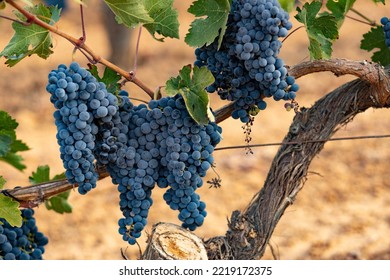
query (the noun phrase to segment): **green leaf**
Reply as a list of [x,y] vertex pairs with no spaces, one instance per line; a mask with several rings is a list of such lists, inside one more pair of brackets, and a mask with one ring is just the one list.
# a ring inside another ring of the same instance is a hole
[[11,149],[11,145],[13,141],[13,137],[7,132],[4,131],[0,131],[0,158],[5,156],[9,153]]
[[46,182],[50,181],[50,169],[48,165],[44,165],[46,166],[39,166],[35,172],[32,172],[32,174],[29,178],[30,183],[33,184],[37,184]]
[[53,177],[52,179],[55,180],[66,179],[66,177],[65,172],[58,174]]
[[22,224],[22,219],[21,212],[19,208],[20,204],[16,201],[9,197],[1,193],[0,194],[0,218],[2,218],[6,220],[11,226],[20,227]]
[[304,24],[309,38],[309,47],[310,55],[311,59],[327,59],[331,57],[333,41],[338,38],[338,26],[337,21],[334,15],[327,13],[318,14],[321,8],[321,2],[316,1],[309,3],[305,3],[301,10],[299,7],[297,9],[298,13],[295,17],[298,21]]
[[4,111],[0,111],[0,160],[4,161],[8,163],[18,169],[23,170],[26,166],[22,163],[23,159],[20,155],[16,154],[21,151],[25,151],[29,149],[27,145],[20,140],[16,139],[16,134],[15,129],[17,128],[18,124],[8,113]]
[[204,45],[209,45],[214,42],[215,38],[219,36],[218,46],[220,46],[222,42],[223,37],[225,33],[227,21],[230,10],[230,0],[198,0],[192,4],[188,10],[189,12],[197,17],[203,17],[195,19],[191,24],[191,27],[185,38],[185,42],[190,46],[195,47],[200,47]]
[[3,177],[4,176],[0,176],[0,190],[3,189],[4,185],[5,185],[6,181]]
[[0,161],[1,160],[9,164],[17,169],[21,171],[25,169],[26,167],[23,163],[23,159],[20,155],[13,153],[8,153],[6,156],[2,157],[0,157]]
[[114,13],[116,15],[116,19],[119,24],[123,24],[130,28],[134,28],[139,24],[152,23],[153,19],[149,16],[147,11],[144,5],[144,1],[134,0],[104,0],[104,1]]
[[[69,204],[68,199],[70,194],[70,190],[66,192],[62,193],[52,197],[45,201],[45,205],[48,210],[52,210],[56,212],[61,214],[66,213],[72,213],[72,206]],[[50,167],[47,165],[43,166],[39,166],[35,172],[29,177],[29,181],[33,184],[37,184],[65,178],[65,174],[63,173],[55,176],[50,180]]]
[[98,69],[96,65],[88,64],[89,68],[89,70],[94,77],[100,82],[102,82],[106,85],[107,89],[107,91],[114,94],[118,92],[120,89],[120,85],[119,80],[120,82],[121,77],[118,73],[111,69],[107,67],[105,69],[102,77],[99,76]]
[[71,213],[72,211],[72,207],[69,203],[68,200],[69,194],[70,196],[70,191],[65,191],[67,192],[62,193],[51,198],[45,201],[45,205],[48,210],[52,210],[56,212],[61,214],[66,213]]
[[210,71],[205,67],[198,68],[196,65],[193,69],[193,74],[191,78],[191,66],[184,66],[179,72],[179,77],[169,79],[166,84],[166,91],[168,96],[173,96],[179,93],[183,96],[187,109],[191,117],[199,124],[207,124],[209,120],[208,114],[210,109],[209,106],[209,96],[205,89],[208,86],[214,82],[214,78]]
[[[48,30],[35,24],[25,25],[15,22],[12,25],[15,33],[6,47],[0,54],[0,57],[3,56],[7,59],[6,64],[11,67],[15,65],[23,59],[34,54],[35,54],[44,59],[48,58],[53,52],[51,49],[53,45],[50,33]],[[59,20],[60,11],[55,6],[47,7],[41,3],[33,7],[27,7],[26,9],[40,19],[52,25]],[[26,21],[26,19],[21,13],[16,13],[16,16],[22,21]]]
[[282,8],[287,12],[291,12],[293,9],[295,4],[295,0],[279,0],[279,2]]
[[385,5],[385,0],[373,0],[374,3],[379,3],[380,2]]
[[390,64],[390,49],[386,46],[385,41],[385,35],[382,26],[372,27],[368,33],[364,34],[361,43],[360,48],[364,50],[370,51],[380,49],[374,52],[371,58],[373,62],[376,62],[386,66]]
[[[156,40],[155,33],[157,33],[165,37],[179,38],[179,30],[178,13],[173,7],[173,0],[144,0],[145,7],[148,12],[149,16],[155,20],[151,23],[147,23],[143,25],[152,35]],[[164,39],[157,39],[161,41]]]
[[4,111],[0,111],[0,130],[6,130],[11,131],[9,130],[14,130],[17,128],[18,124],[8,113]]
[[353,6],[356,0],[328,0],[326,5],[329,10],[336,19],[339,29],[344,21],[345,17],[345,16],[348,12]]
[[11,148],[11,152],[15,152],[13,153],[20,151],[25,151],[29,150],[29,147],[24,143],[20,140],[16,140],[12,143]]

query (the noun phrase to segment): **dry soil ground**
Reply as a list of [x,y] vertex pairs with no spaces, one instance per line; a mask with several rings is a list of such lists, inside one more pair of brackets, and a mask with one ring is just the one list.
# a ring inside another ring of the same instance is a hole
[[[293,206],[289,207],[277,227],[271,241],[279,259],[337,259],[356,258],[361,259],[390,258],[390,185],[387,174],[390,168],[390,147],[388,139],[328,142],[324,149],[312,163],[307,181]],[[55,52],[47,61],[32,57],[12,68],[0,64],[0,109],[7,111],[19,121],[18,134],[32,149],[23,153],[28,167],[24,172],[20,172],[5,164],[0,162],[0,172],[8,181],[7,188],[28,185],[28,176],[40,165],[49,164],[54,175],[63,171],[55,138],[56,129],[53,122],[53,108],[45,91],[46,78],[49,71],[61,63],[69,64],[74,59],[85,65],[86,59],[79,53],[72,57],[72,46],[62,38],[54,36]],[[86,196],[80,196],[76,191],[72,192],[70,200],[73,206],[73,213],[61,215],[47,210],[42,206],[36,209],[39,228],[51,239],[45,254],[45,259],[121,259],[120,248],[127,248],[127,253],[132,260],[138,258],[138,248],[126,246],[117,232],[117,221],[120,216],[117,191],[108,178],[99,183],[97,188]],[[233,210],[244,208],[262,185],[278,147],[256,148],[253,155],[246,155],[244,150],[232,150],[216,152],[215,157],[218,171],[223,181],[221,189],[210,189],[206,186],[199,191],[208,208],[208,215],[204,225],[195,232],[204,239],[224,234],[227,228],[227,219]],[[193,50],[181,41],[168,39],[163,44],[154,40],[144,31],[141,40],[138,77],[153,88],[164,84],[169,77],[174,76],[183,65],[193,63]],[[253,143],[281,142],[295,113],[285,111],[282,102],[269,101],[268,108],[257,117],[253,130]],[[338,86],[354,78],[350,76],[336,77],[329,73],[317,73],[298,79],[301,88],[297,100],[301,106],[309,107],[319,98]],[[359,49],[361,35],[368,30],[369,26],[347,19],[341,30],[340,39],[335,45],[333,56],[358,60],[369,59],[370,54]],[[358,116],[335,136],[389,134],[389,110],[370,110]],[[87,44],[103,56],[108,55],[108,45],[94,0],[86,10]],[[289,66],[308,59],[306,32],[302,28],[285,42],[281,55]],[[151,226],[159,221],[178,223],[176,212],[171,211],[162,198],[163,191],[156,189],[153,194],[154,201],[146,232],[150,232]],[[219,146],[244,145],[244,137],[240,122],[227,120],[222,123],[224,140]],[[78,8],[73,6],[58,24],[59,28],[77,37],[81,34],[77,14]],[[360,0],[356,8],[377,21],[384,15],[390,16],[390,7],[377,7],[369,1]],[[191,1],[175,1],[180,14],[181,26],[181,38],[183,38],[192,18],[185,12]],[[11,34],[9,21],[0,20],[0,46],[4,47]],[[138,87],[126,85],[132,96],[145,97]],[[216,108],[224,104],[213,97],[212,106]],[[145,235],[140,239],[141,249],[145,248]],[[273,258],[268,249],[264,258]],[[214,175],[211,171],[206,180]],[[294,26],[300,26],[294,21]]]

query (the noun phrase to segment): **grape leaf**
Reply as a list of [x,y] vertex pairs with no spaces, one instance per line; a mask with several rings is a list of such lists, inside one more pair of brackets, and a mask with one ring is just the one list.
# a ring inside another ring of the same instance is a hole
[[360,48],[364,50],[371,51],[375,49],[380,49],[373,53],[371,58],[373,62],[376,62],[386,66],[390,64],[390,49],[386,46],[385,41],[385,35],[382,26],[372,27],[368,33],[364,34],[361,43]]
[[3,177],[3,176],[0,175],[0,190],[3,189],[4,185],[5,185],[6,181]]
[[309,38],[309,47],[310,55],[311,59],[327,59],[331,57],[332,49],[332,42],[338,38],[338,28],[337,21],[334,15],[327,13],[318,14],[321,8],[322,2],[314,1],[310,3],[305,3],[302,9],[297,8],[298,13],[295,17],[298,21],[304,24]]
[[42,183],[50,181],[50,175],[49,177],[50,169],[48,165],[44,165],[46,166],[39,166],[35,172],[32,172],[32,174],[29,178],[30,183],[35,184]]
[[17,169],[21,171],[25,169],[26,167],[27,166],[23,164],[23,158],[19,155],[15,153],[8,153],[6,156],[2,157],[0,157],[0,161],[1,160],[9,164]]
[[10,152],[10,147],[13,141],[13,137],[7,132],[0,131],[0,158],[5,156],[6,155]]
[[[11,198],[7,196],[2,193],[0,193],[0,218],[4,219],[13,226],[18,226],[19,228],[22,224],[22,221],[21,212],[19,208],[19,203]],[[0,190],[2,190],[6,182],[6,181],[1,175],[0,177]],[[1,220],[0,222],[0,226],[2,224]]]
[[[68,191],[57,195],[50,198],[45,201],[45,205],[48,210],[52,210],[56,212],[61,214],[66,213],[72,213],[72,206],[69,204],[68,199],[71,191]],[[56,175],[50,180],[50,167],[47,165],[43,166],[39,166],[36,171],[32,173],[32,174],[29,178],[30,183],[35,184],[43,183],[48,182],[52,180],[56,180],[65,178],[65,174]]]
[[[3,56],[7,59],[6,64],[10,67],[14,66],[23,59],[34,54],[35,54],[44,59],[48,58],[53,52],[51,49],[53,45],[50,33],[48,30],[35,24],[28,25],[24,25],[15,21],[12,25],[15,32],[9,43],[0,54],[0,57]],[[60,10],[53,6],[47,7],[41,3],[33,7],[27,7],[26,9],[40,19],[52,25],[59,20]],[[16,16],[22,21],[26,21],[26,18],[22,14],[15,12]]]
[[[19,203],[11,198],[2,193],[0,193],[0,218],[2,218],[6,220],[12,226],[16,226],[20,227],[22,225],[22,221],[21,212],[19,208]],[[1,175],[0,177],[0,190],[2,189],[6,182],[6,181]],[[0,226],[2,224],[1,220],[0,222]]]
[[210,111],[209,104],[209,96],[205,89],[208,86],[214,82],[214,78],[210,71],[205,67],[198,68],[196,65],[193,69],[193,74],[191,78],[191,66],[189,65],[183,67],[179,72],[179,77],[169,79],[166,84],[166,91],[168,96],[173,96],[179,93],[183,96],[187,109],[191,117],[199,124],[207,124],[209,120],[208,113]]
[[138,24],[151,23],[153,22],[153,18],[150,17],[144,5],[144,1],[134,0],[104,0],[104,1],[114,13],[116,15],[116,19],[119,24],[123,24],[130,28],[135,28]]
[[15,129],[17,128],[18,124],[8,113],[4,111],[0,111],[0,160],[5,161],[19,170],[23,170],[27,167],[22,163],[23,159],[20,155],[16,154],[19,152],[28,150],[30,148],[20,140],[16,139],[16,134]]
[[218,46],[220,46],[226,29],[226,26],[230,9],[230,0],[198,0],[192,4],[188,10],[189,12],[197,17],[201,17],[203,18],[198,18],[193,21],[189,30],[185,38],[185,42],[190,46],[195,47],[200,47],[204,45],[209,45],[214,42],[215,38],[219,36]]
[[65,192],[57,195],[45,201],[45,205],[48,210],[52,210],[56,212],[61,214],[66,213],[72,213],[72,207],[70,203],[69,205],[68,198],[70,194],[70,190]]
[[344,21],[345,17],[347,13],[353,6],[356,0],[328,0],[326,6],[331,13],[335,16],[339,29]]
[[102,77],[99,76],[98,69],[96,65],[88,64],[89,68],[89,70],[94,77],[100,82],[102,82],[106,85],[107,89],[107,91],[113,94],[117,93],[120,89],[120,85],[119,80],[120,82],[121,77],[118,73],[111,69],[107,67],[105,69]]
[[279,2],[282,8],[287,12],[291,12],[293,9],[296,1],[294,0],[279,0]]
[[4,111],[0,111],[0,131],[2,130],[11,131],[15,130],[18,126],[18,123],[13,119],[11,117],[8,113]]
[[157,39],[154,34],[157,33],[166,37],[179,38],[179,31],[178,12],[172,8],[173,0],[162,0],[158,1],[154,0],[144,0],[145,7],[148,12],[149,16],[155,20],[151,23],[145,23],[144,26],[152,35],[157,40],[163,41],[163,39]]

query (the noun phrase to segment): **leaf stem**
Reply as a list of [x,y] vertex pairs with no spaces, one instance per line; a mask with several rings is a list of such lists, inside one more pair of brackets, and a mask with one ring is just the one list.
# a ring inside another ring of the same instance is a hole
[[153,99],[154,91],[152,90],[141,81],[133,76],[135,75],[123,69],[109,61],[97,54],[89,47],[85,44],[83,38],[75,38],[64,32],[63,32],[56,27],[46,23],[38,18],[34,15],[29,12],[22,7],[13,0],[4,0],[16,9],[26,17],[26,23],[32,23],[37,25],[67,40],[71,43],[78,49],[83,50],[87,53],[92,57],[92,62],[102,64],[116,72],[122,76],[127,80],[135,84],[143,90]]
[[365,20],[368,24],[372,26],[376,26],[376,22],[375,21],[370,19],[360,12],[353,8],[352,8],[349,10],[353,12]]
[[15,22],[22,25],[27,26],[31,25],[33,23],[29,22],[25,22],[15,19],[13,19],[13,18],[2,15],[0,15],[0,19],[1,18],[14,22]]
[[85,43],[86,40],[86,36],[85,23],[84,17],[83,6],[84,5],[80,4],[80,14],[81,18],[82,32],[82,37]]
[[139,29],[136,45],[135,55],[133,69],[134,75],[135,75],[137,71],[138,61],[139,47],[140,41],[142,30],[142,26],[140,26]]
[[303,26],[300,26],[296,28],[287,35],[282,41],[283,44],[285,40],[289,37],[291,36],[289,35],[291,35],[300,29],[306,27],[302,25]]

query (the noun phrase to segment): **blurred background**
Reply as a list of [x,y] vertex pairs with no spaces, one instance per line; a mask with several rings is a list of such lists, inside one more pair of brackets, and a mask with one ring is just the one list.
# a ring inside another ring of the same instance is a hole
[[[293,205],[287,209],[270,241],[279,259],[390,259],[390,184],[387,179],[387,173],[390,168],[390,145],[387,139],[328,142],[324,149],[312,163],[306,184]],[[0,110],[6,110],[20,123],[16,134],[27,143],[32,150],[22,153],[28,168],[22,173],[0,161],[0,173],[7,181],[7,188],[29,185],[28,178],[39,165],[50,165],[52,175],[64,172],[55,136],[56,130],[52,116],[54,109],[45,90],[48,73],[60,63],[69,64],[73,59],[86,66],[87,61],[81,53],[72,54],[73,46],[64,39],[54,35],[54,53],[47,61],[34,56],[21,62],[12,68],[7,68],[3,57],[0,66]],[[98,187],[85,196],[79,195],[76,190],[71,193],[70,201],[73,206],[73,213],[61,215],[45,209],[43,205],[36,209],[37,225],[50,238],[44,259],[121,259],[120,249],[126,250],[129,259],[138,259],[140,250],[135,246],[128,246],[118,233],[117,222],[121,215],[118,205],[119,196],[115,187],[108,178],[98,182]],[[198,191],[207,205],[208,215],[203,226],[194,232],[204,240],[217,235],[224,235],[227,229],[227,220],[235,209],[243,210],[264,183],[270,164],[279,147],[253,148],[253,155],[238,149],[215,152],[214,157],[222,183],[221,189],[209,188],[207,184]],[[153,89],[165,84],[166,79],[176,75],[183,65],[192,64],[194,60],[194,50],[185,44],[183,40],[193,18],[187,11],[192,1],[175,1],[174,7],[179,11],[181,40],[165,39],[165,43],[155,41],[145,29],[141,36],[137,76]],[[284,103],[269,100],[267,109],[259,114],[252,130],[252,143],[282,142],[295,113],[284,110]],[[85,21],[87,36],[87,44],[103,57],[112,58],[110,40],[104,29],[106,21],[100,0],[90,0],[85,10]],[[310,107],[315,101],[340,85],[355,78],[351,76],[336,77],[330,73],[317,73],[300,78],[297,100],[301,107]],[[340,32],[340,40],[335,43],[333,57],[361,60],[370,60],[370,54],[359,49],[361,36],[371,28],[367,25],[347,19]],[[384,109],[365,111],[334,136],[345,136],[389,134],[390,111]],[[300,29],[284,42],[281,55],[287,65],[293,66],[308,59],[308,41],[304,29]],[[159,221],[180,224],[176,212],[169,209],[162,198],[163,190],[156,188],[153,193],[153,203],[145,232],[139,240],[142,251],[151,226]],[[76,37],[82,36],[78,4],[70,2],[58,25],[60,29]],[[241,122],[230,119],[221,123],[224,139],[218,146],[244,145],[245,138]],[[381,5],[376,6],[369,1],[357,1],[356,9],[378,22],[381,17],[390,15],[390,7]],[[120,58],[120,64],[132,71],[137,29],[124,39],[129,41],[129,53]],[[4,48],[13,34],[10,21],[0,20],[0,47]],[[146,99],[146,95],[137,87],[128,83],[125,88],[134,97]],[[214,109],[226,104],[213,95],[210,103]],[[267,249],[264,259],[272,259],[271,250]],[[204,182],[216,176],[211,169]],[[292,18],[293,27],[299,27],[298,23]]]

